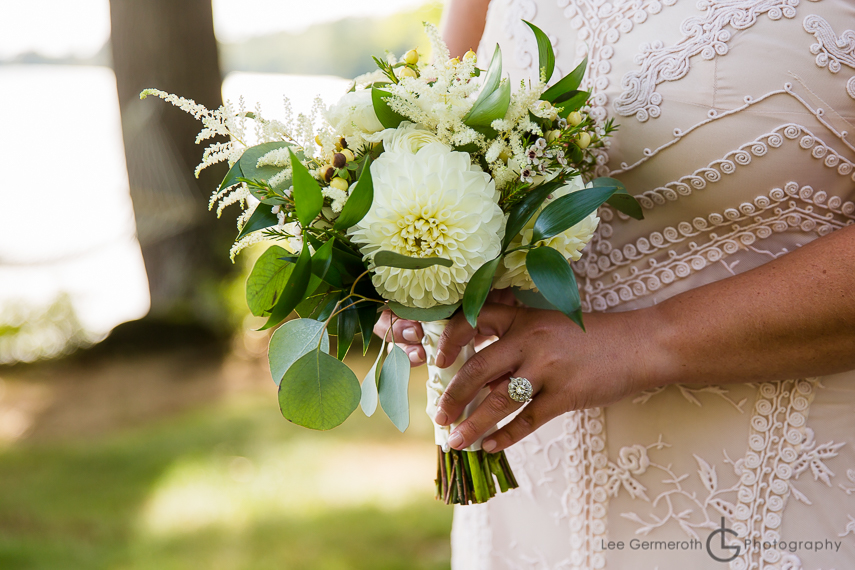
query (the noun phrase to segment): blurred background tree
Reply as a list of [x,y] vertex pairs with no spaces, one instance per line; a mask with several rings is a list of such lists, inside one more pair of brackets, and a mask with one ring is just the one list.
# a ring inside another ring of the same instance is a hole
[[174,107],[140,100],[139,94],[144,88],[154,87],[192,99],[213,110],[222,104],[221,87],[222,81],[210,0],[110,0],[113,67],[116,77],[128,174],[138,239],[145,265],[151,300],[151,309],[146,317],[115,332],[134,342],[174,342],[177,335],[168,333],[179,330],[183,339],[210,335],[221,336],[228,330],[227,315],[220,293],[222,280],[234,269],[226,254],[236,232],[234,225],[209,214],[207,208],[209,196],[226,172],[223,165],[206,169],[197,180],[192,173],[200,158],[200,147],[193,142],[201,124],[191,116]]

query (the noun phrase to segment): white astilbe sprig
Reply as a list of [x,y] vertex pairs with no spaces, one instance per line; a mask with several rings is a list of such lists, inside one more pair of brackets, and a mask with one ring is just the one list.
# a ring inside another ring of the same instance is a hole
[[424,22],[425,31],[431,44],[435,62],[442,62],[443,64],[450,59],[450,53],[446,44],[443,40],[439,31],[436,26],[428,22]]

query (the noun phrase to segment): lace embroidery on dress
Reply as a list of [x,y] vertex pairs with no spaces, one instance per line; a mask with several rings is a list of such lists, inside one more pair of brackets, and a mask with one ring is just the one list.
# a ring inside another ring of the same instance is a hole
[[[816,38],[817,42],[810,47],[810,51],[816,56],[815,62],[817,66],[826,68],[832,73],[837,74],[841,69],[841,63],[855,70],[855,30],[846,30],[838,37],[833,30],[832,26],[822,17],[815,15],[811,15],[805,18],[803,25],[805,30]],[[846,88],[849,96],[855,99],[855,75],[848,80]]]
[[634,116],[641,122],[660,116],[662,97],[656,90],[657,85],[665,81],[676,81],[683,78],[690,70],[690,58],[700,55],[705,61],[728,53],[727,43],[732,35],[727,26],[741,31],[752,26],[760,15],[765,14],[772,20],[795,17],[799,0],[732,0],[728,2],[716,2],[712,0],[699,0],[698,9],[706,11],[704,15],[685,19],[681,26],[684,37],[673,46],[666,46],[661,42],[642,45],[642,53],[635,59],[641,66],[641,70],[628,72],[621,80],[622,95],[615,101],[615,109],[620,116]]
[[[855,203],[843,200],[836,196],[830,197],[823,191],[815,192],[812,187],[790,182],[782,188],[773,189],[767,196],[760,196],[753,201],[703,218],[699,217],[651,234],[621,248],[613,248],[607,238],[611,236],[612,210],[603,209],[600,213],[601,225],[586,254],[576,264],[575,271],[584,278],[582,311],[602,311],[624,302],[644,296],[717,262],[723,262],[725,257],[752,246],[756,242],[769,237],[774,232],[783,232],[793,228],[823,236],[855,222]],[[667,259],[660,261],[651,257],[646,267],[629,266],[634,262],[661,251],[667,252]],[[627,276],[619,275],[615,269],[629,265]],[[708,235],[708,242],[701,244],[693,239]],[[602,278],[607,273],[611,273],[611,284]],[[681,244],[685,247],[680,253],[676,247]]]
[[[735,464],[740,480],[732,526],[739,536],[738,540],[781,541],[780,529],[784,507],[790,494],[796,499],[810,504],[809,499],[794,486],[793,481],[810,466],[816,477],[824,480],[830,472],[823,460],[836,456],[841,444],[827,443],[817,447],[811,430],[805,427],[809,407],[819,383],[817,379],[806,379],[761,384],[750,425],[747,454]],[[801,568],[801,561],[794,554],[783,554],[776,549],[743,549],[742,554],[729,565],[734,570],[744,570],[749,568],[766,569]]]
[[596,547],[606,536],[606,527],[609,489],[622,483],[620,479],[614,480],[615,473],[608,473],[609,467],[617,467],[610,463],[605,452],[606,443],[603,411],[599,408],[568,413],[565,419],[565,477],[568,487],[561,498],[562,516],[569,517],[570,543],[570,569],[600,569],[605,567],[605,558],[603,552],[596,552]]

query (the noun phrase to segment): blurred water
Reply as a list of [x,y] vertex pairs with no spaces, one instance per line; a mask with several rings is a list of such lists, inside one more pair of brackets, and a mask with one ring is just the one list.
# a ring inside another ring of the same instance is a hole
[[[7,166],[0,187],[0,311],[11,304],[47,307],[61,292],[67,292],[83,328],[98,334],[107,333],[114,325],[145,315],[149,304],[147,283],[135,231],[132,206],[129,194],[114,73],[105,67],[42,65],[0,65],[0,154]],[[249,110],[259,101],[267,118],[283,118],[282,96],[290,97],[295,114],[310,111],[313,98],[319,95],[329,104],[339,99],[349,82],[341,78],[248,73],[231,73],[223,83],[223,96],[236,102],[242,94]]]

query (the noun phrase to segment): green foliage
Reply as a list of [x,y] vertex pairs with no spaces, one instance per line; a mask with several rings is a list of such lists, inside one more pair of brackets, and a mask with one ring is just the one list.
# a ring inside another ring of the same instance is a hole
[[277,225],[278,221],[277,217],[270,208],[263,205],[259,205],[244,225],[235,241],[239,241],[244,237],[256,231],[262,230],[272,226]]
[[473,275],[466,288],[462,303],[464,314],[467,320],[472,327],[476,327],[478,315],[485,302],[491,288],[494,276],[502,259],[502,255],[481,266]]
[[533,24],[524,20],[524,22],[534,32],[538,47],[539,60],[538,67],[539,70],[544,70],[545,77],[545,81],[549,81],[554,71],[555,60],[554,53],[551,42],[545,33],[539,28]]
[[460,302],[450,305],[439,305],[429,308],[418,308],[410,307],[391,301],[387,303],[392,312],[398,317],[407,320],[414,320],[424,322],[429,322],[446,319],[450,318],[456,310],[461,304]]
[[286,322],[273,333],[269,342],[268,356],[271,374],[275,383],[279,385],[289,367],[307,353],[319,348],[325,352],[329,353],[329,336],[323,323],[307,318],[302,318]]
[[396,427],[403,433],[409,425],[409,409],[407,391],[410,373],[410,362],[406,353],[398,345],[393,345],[392,350],[383,363],[379,380],[379,401],[384,411]]
[[363,380],[361,387],[361,394],[360,405],[366,416],[371,417],[376,410],[379,400],[378,385],[382,368],[382,361],[385,354],[385,343],[382,343],[376,359]]
[[500,48],[497,44],[485,78],[481,92],[470,110],[463,119],[464,124],[477,129],[491,129],[490,125],[494,120],[503,118],[507,112],[510,101],[510,82],[502,80],[502,57]]
[[386,128],[396,128],[407,118],[392,110],[386,99],[392,95],[387,91],[383,90],[376,87],[372,87],[371,92],[373,107],[379,121]]
[[251,313],[256,316],[263,316],[272,308],[288,280],[293,270],[293,263],[287,260],[292,257],[288,251],[279,246],[273,245],[264,252],[257,260],[249,276],[246,286],[246,300]]
[[548,182],[537,187],[532,190],[510,210],[508,219],[506,225],[506,232],[503,241],[503,249],[506,249],[511,242],[522,230],[549,194],[560,186],[560,182]]
[[546,300],[566,315],[584,330],[582,319],[581,306],[578,288],[573,272],[567,260],[557,251],[549,247],[541,246],[528,251],[526,258],[526,267],[535,285],[542,294]]
[[293,180],[293,197],[297,217],[302,227],[309,227],[320,212],[323,206],[323,196],[317,180],[309,173],[307,168],[302,164],[297,156],[289,149],[290,154]]
[[561,197],[548,204],[539,215],[534,225],[531,243],[535,243],[562,233],[582,221],[613,195],[622,186],[610,185],[602,185],[580,190]]
[[339,360],[343,360],[352,344],[354,337],[358,330],[359,324],[359,319],[357,309],[354,305],[354,300],[350,298],[344,301],[338,315],[337,332],[337,356]]
[[356,224],[363,219],[370,209],[373,202],[373,181],[371,176],[370,167],[371,160],[369,156],[366,160],[362,172],[356,185],[350,193],[346,202],[334,225],[334,229],[345,231]]
[[270,317],[267,322],[260,330],[265,330],[274,326],[284,319],[303,301],[312,273],[312,262],[308,242],[305,240],[301,253],[281,294],[270,312]]
[[616,179],[605,177],[600,177],[592,181],[592,185],[596,187],[615,187],[616,189],[613,195],[607,201],[608,204],[619,211],[635,219],[640,220],[644,218],[642,209],[638,201],[631,195],[627,191],[622,183]]
[[[270,179],[283,170],[283,168],[270,165],[257,166],[257,162],[261,157],[274,150],[292,146],[286,142],[267,142],[246,149],[238,162],[243,176],[242,180],[260,181],[268,185]],[[251,193],[265,204],[274,204],[281,203],[281,197],[272,197],[260,191],[259,187],[248,184]],[[227,175],[224,184],[231,178],[232,168]]]
[[580,85],[586,69],[588,61],[587,56],[574,70],[545,91],[542,96],[542,99],[551,102],[555,102],[561,97],[570,92],[577,90]]
[[581,107],[585,105],[590,96],[590,92],[575,90],[567,93],[558,99],[555,103],[556,106],[562,108],[558,115],[565,118],[572,112],[578,111]]
[[435,265],[441,265],[446,267],[450,267],[454,264],[451,260],[439,257],[432,257],[420,258],[412,257],[385,250],[381,250],[374,255],[373,261],[376,266],[387,266],[414,270],[423,269]]
[[336,427],[345,421],[358,405],[361,397],[361,388],[355,375],[348,366],[320,349],[315,349],[305,354],[289,367],[280,384],[279,393],[280,410],[285,418],[296,424],[313,429],[326,430]]

